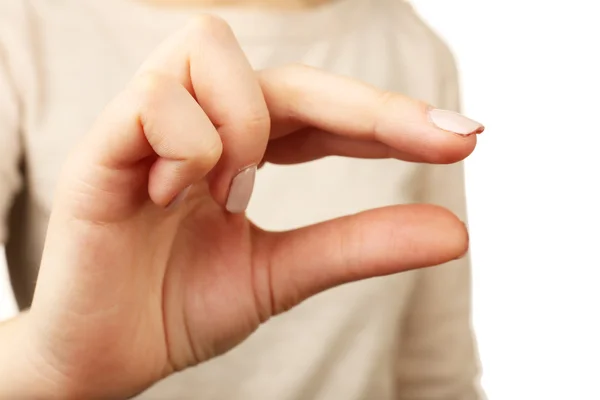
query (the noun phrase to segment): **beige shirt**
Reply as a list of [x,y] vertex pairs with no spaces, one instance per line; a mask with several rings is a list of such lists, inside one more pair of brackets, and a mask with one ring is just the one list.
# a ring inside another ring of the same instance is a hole
[[[312,298],[285,315],[272,319],[242,345],[221,357],[166,379],[141,395],[139,399],[382,400],[390,399],[469,400],[482,398],[478,383],[478,364],[470,322],[470,273],[467,259],[438,267],[345,285]],[[54,190],[61,165],[77,138],[84,134],[105,104],[124,86],[142,61],[159,42],[201,9],[165,9],[129,0],[1,0],[0,9],[0,242],[5,242],[13,286],[20,306],[27,307],[32,296]],[[449,50],[418,17],[409,4],[401,0],[339,0],[314,9],[292,12],[275,12],[227,9],[211,10],[229,21],[255,68],[301,62],[346,75],[450,109],[458,109],[457,73]],[[248,216],[266,229],[287,229],[370,208],[397,203],[432,202],[448,207],[465,220],[465,207],[462,165],[428,166],[389,160],[359,160],[334,157],[298,166],[278,167],[269,165],[260,171]]]

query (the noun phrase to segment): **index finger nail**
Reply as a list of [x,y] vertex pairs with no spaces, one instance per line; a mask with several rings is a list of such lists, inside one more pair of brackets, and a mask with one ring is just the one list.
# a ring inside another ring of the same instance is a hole
[[232,181],[226,205],[227,212],[236,213],[241,213],[245,211],[250,201],[254,186],[255,177],[257,169],[256,165],[253,165],[239,172]]
[[461,114],[452,111],[437,109],[431,109],[429,112],[429,117],[431,122],[440,129],[465,136],[482,133],[485,129],[483,125],[478,122],[466,117]]

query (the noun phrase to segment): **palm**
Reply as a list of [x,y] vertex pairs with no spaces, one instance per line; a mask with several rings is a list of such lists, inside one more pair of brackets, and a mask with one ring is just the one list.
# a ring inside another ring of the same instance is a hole
[[[257,299],[267,293],[257,293],[256,276],[253,267],[255,263],[252,240],[252,226],[244,215],[231,215],[225,211],[208,196],[202,188],[195,188],[172,216],[162,212],[143,222],[147,229],[150,220],[154,231],[159,232],[155,237],[149,236],[136,243],[138,258],[147,260],[139,268],[139,276],[133,278],[130,282],[139,282],[152,277],[152,282],[133,299],[135,306],[130,308],[131,314],[138,313],[140,309],[147,320],[143,322],[144,326],[152,325],[152,338],[145,332],[144,346],[137,346],[139,335],[131,335],[133,342],[128,353],[122,353],[123,358],[143,360],[151,357],[154,363],[139,362],[146,367],[154,366],[146,372],[151,375],[165,371],[180,370],[211,358],[233,347],[254,331],[266,316]],[[114,237],[115,242],[128,239]],[[139,226],[134,228],[138,232],[142,230]]]
[[176,234],[165,275],[163,297],[166,331],[168,336],[176,337],[178,333],[187,330],[189,336],[183,336],[183,340],[169,343],[173,366],[177,368],[186,367],[211,358],[233,347],[255,330],[265,317],[260,300],[265,294],[257,291],[263,285],[257,285],[255,249],[252,237],[253,227],[243,215],[231,215],[210,199],[202,199],[196,189],[189,196],[181,211],[182,215]]
[[[177,210],[169,211],[158,209],[151,203],[144,203],[128,217],[114,224],[100,226],[78,225],[64,233],[75,246],[84,250],[82,257],[93,260],[89,271],[77,271],[78,289],[74,296],[57,300],[69,304],[69,312],[58,316],[56,326],[69,327],[66,333],[71,346],[65,353],[74,359],[94,359],[93,371],[79,366],[63,373],[84,384],[90,393],[109,384],[116,394],[126,388],[134,388],[134,393],[173,372],[196,364],[228,350],[252,333],[269,315],[269,287],[257,282],[262,275],[254,269],[258,259],[252,237],[255,230],[245,216],[229,214],[208,195],[204,183],[198,183]],[[34,311],[50,315],[57,301],[34,302]],[[98,193],[98,199],[107,212],[120,207]],[[71,285],[54,278],[55,284]],[[35,297],[43,297],[43,286],[38,292]],[[64,221],[56,220],[50,224],[64,225]],[[79,292],[87,293],[85,299],[79,296]],[[119,382],[128,382],[120,389]]]

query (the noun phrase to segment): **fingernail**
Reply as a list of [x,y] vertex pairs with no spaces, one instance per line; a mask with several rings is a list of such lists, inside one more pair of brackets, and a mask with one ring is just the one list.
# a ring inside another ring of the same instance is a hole
[[458,113],[452,111],[436,109],[431,109],[429,115],[431,122],[439,128],[447,131],[466,136],[474,134],[478,134],[483,132],[485,128],[482,124],[466,117]]
[[178,207],[183,201],[187,196],[191,188],[191,186],[186,187],[183,191],[173,198],[173,200],[166,206],[166,210],[169,211],[174,209]]
[[241,171],[232,181],[226,205],[226,210],[232,213],[241,213],[245,211],[248,205],[252,195],[257,167],[253,165]]

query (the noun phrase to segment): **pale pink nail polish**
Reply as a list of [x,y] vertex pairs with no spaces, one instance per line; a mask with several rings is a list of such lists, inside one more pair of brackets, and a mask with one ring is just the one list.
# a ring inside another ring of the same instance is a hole
[[232,213],[241,213],[245,211],[248,206],[252,195],[257,168],[255,164],[241,171],[232,181],[226,205],[226,210]]
[[431,109],[429,113],[429,117],[432,123],[441,129],[461,135],[469,135],[482,133],[485,129],[483,125],[480,123],[455,112],[446,110],[435,109]]

